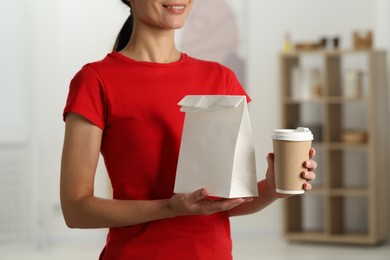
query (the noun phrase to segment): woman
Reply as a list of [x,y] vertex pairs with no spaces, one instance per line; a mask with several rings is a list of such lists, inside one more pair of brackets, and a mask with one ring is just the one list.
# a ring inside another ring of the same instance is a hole
[[[100,61],[87,64],[77,73],[71,83],[68,99],[64,112],[66,127],[61,170],[61,202],[65,221],[70,228],[110,228],[106,245],[100,259],[232,259],[229,217],[257,212],[280,197],[275,191],[272,154],[267,155],[268,167],[265,179],[258,183],[260,197],[219,200],[209,200],[207,189],[200,189],[190,194],[172,194],[184,115],[179,110],[177,104],[186,94],[200,94],[246,95],[233,73],[218,63],[198,60],[178,51],[174,43],[174,30],[183,27],[194,0],[121,0],[131,8],[131,15],[120,32],[113,52]],[[113,189],[113,199],[104,199],[94,196],[94,176],[100,151],[103,156]],[[316,161],[310,160],[304,163],[307,170],[301,176],[309,181],[315,178]],[[307,182],[303,189],[311,190],[311,184]]]

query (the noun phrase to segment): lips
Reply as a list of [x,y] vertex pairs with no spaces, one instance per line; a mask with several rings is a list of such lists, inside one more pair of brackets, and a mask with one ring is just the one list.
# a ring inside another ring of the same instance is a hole
[[170,13],[177,14],[182,14],[185,10],[186,6],[182,4],[163,4],[163,7],[169,11]]
[[163,7],[168,9],[175,10],[181,10],[185,9],[185,6],[183,5],[163,5]]

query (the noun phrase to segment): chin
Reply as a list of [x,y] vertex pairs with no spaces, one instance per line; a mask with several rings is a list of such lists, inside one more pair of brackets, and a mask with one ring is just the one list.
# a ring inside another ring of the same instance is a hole
[[167,20],[165,24],[165,28],[168,29],[180,29],[184,27],[185,23],[186,20],[184,19],[170,19],[172,20]]
[[184,27],[184,24],[176,26],[175,26],[171,29],[180,29]]
[[173,27],[178,28],[182,28],[185,24],[186,20],[182,19],[178,20],[177,20],[172,23]]
[[173,24],[163,27],[165,29],[169,29],[173,30],[180,29],[184,27],[184,23],[180,23],[182,24]]

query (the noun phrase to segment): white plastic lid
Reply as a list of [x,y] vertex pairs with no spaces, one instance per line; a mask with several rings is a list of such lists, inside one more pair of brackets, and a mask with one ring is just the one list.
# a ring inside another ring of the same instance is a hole
[[313,135],[310,130],[309,128],[299,127],[296,129],[278,129],[273,131],[272,135],[272,139],[290,141],[306,141],[313,140]]

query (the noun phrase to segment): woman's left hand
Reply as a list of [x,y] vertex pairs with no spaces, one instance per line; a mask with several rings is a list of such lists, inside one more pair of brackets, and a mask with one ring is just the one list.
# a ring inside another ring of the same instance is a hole
[[[291,196],[293,195],[281,194],[277,193],[275,187],[274,160],[274,154],[270,152],[267,156],[268,167],[266,174],[266,178],[258,182],[258,188],[260,196],[253,198],[253,201],[247,201],[241,205],[236,206],[229,210],[228,211],[229,216],[235,216],[251,214],[259,211],[263,209],[269,205],[277,199]],[[313,187],[309,182],[315,179],[317,175],[313,172],[317,167],[317,163],[310,159],[315,156],[315,151],[312,147],[309,152],[309,160],[303,162],[303,167],[306,169],[301,172],[301,177],[306,180],[302,188],[305,190],[309,190]]]
[[[311,159],[315,156],[315,149],[311,148],[309,152],[309,157],[310,159],[304,162],[303,165],[306,170],[301,173],[301,177],[305,179],[306,181],[303,185],[303,189],[308,191],[312,189],[312,185],[310,182],[314,180],[316,177],[316,173],[315,175],[314,171],[317,167],[317,162]],[[270,188],[274,191],[274,195],[277,197],[282,198],[287,197],[292,195],[288,195],[276,193],[275,186],[274,162],[274,155],[273,153],[269,153],[267,157],[268,167],[266,174],[266,179]]]

